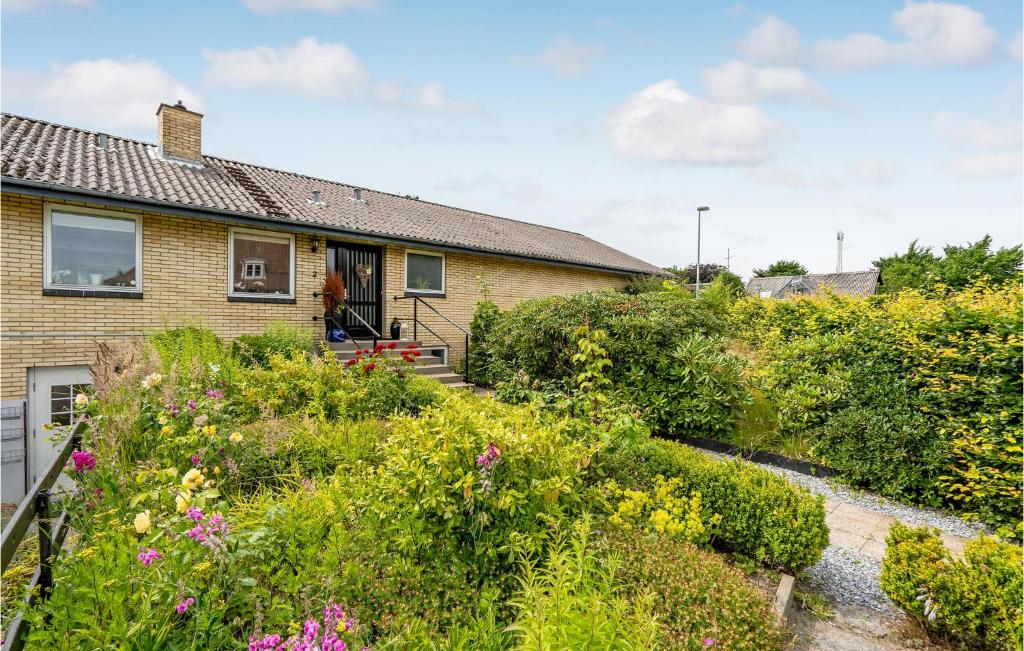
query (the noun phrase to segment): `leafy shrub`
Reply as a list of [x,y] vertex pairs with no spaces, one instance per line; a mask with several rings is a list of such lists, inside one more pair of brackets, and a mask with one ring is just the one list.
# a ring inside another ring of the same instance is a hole
[[973,646],[1004,651],[1019,651],[1022,647],[1021,631],[1024,626],[1022,607],[1024,576],[1021,546],[983,537],[966,543],[962,560],[953,557],[945,548],[937,532],[924,528],[910,528],[896,522],[890,529],[881,575],[881,586],[886,595],[930,630]]
[[707,513],[702,507],[700,492],[696,492],[691,495],[683,494],[679,489],[683,481],[677,477],[667,480],[660,475],[655,477],[654,487],[650,493],[638,490],[621,489],[613,479],[603,489],[611,503],[612,512],[607,521],[627,531],[636,530],[640,533],[655,533],[697,544],[704,543],[710,538],[713,527],[721,521],[720,515]]
[[270,358],[274,355],[289,357],[294,354],[309,355],[313,349],[313,337],[309,331],[296,325],[288,323],[272,323],[267,325],[263,333],[256,335],[241,335],[233,340],[231,346],[231,353],[246,365],[268,367]]
[[509,570],[509,560],[519,553],[536,554],[543,547],[549,527],[582,511],[581,487],[593,449],[570,436],[564,425],[545,423],[534,411],[452,394],[441,407],[425,409],[418,418],[394,418],[388,437],[381,444],[382,461],[373,480],[383,498],[370,504],[380,529],[393,535],[401,551],[414,558],[428,558],[428,562],[457,561],[476,569],[472,580],[482,582]]
[[781,647],[781,634],[774,622],[774,616],[766,597],[745,581],[741,572],[731,567],[715,554],[704,552],[682,541],[656,536],[612,533],[606,544],[610,553],[621,561],[615,573],[621,590],[629,594],[651,594],[653,613],[657,618],[661,631],[659,648],[697,650],[715,648],[757,651]]
[[671,441],[653,439],[638,448],[623,450],[604,458],[602,466],[621,486],[649,491],[656,486],[657,476],[679,480],[678,488],[685,494],[700,493],[702,505],[710,512],[722,517],[714,531],[712,545],[792,570],[800,570],[817,562],[828,543],[828,530],[825,524],[824,500],[770,472],[741,461],[723,462]]
[[510,628],[517,636],[516,649],[650,649],[656,646],[658,624],[652,613],[652,601],[643,593],[631,593],[632,599],[617,591],[615,583],[617,562],[602,562],[594,553],[589,526],[583,524],[567,535],[557,534],[544,564],[524,562],[520,577],[521,591],[511,602],[518,615]]

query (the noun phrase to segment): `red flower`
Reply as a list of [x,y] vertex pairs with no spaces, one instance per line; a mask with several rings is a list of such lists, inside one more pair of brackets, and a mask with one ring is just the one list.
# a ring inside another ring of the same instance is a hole
[[380,354],[384,349],[384,345],[382,344],[377,344],[374,350],[374,354]]
[[409,363],[413,363],[415,358],[411,355],[408,353],[402,353],[402,358],[405,362]]
[[369,372],[375,369],[376,368],[375,364],[371,362],[372,363],[369,363],[363,368],[364,372]]
[[417,345],[414,343],[410,343],[405,346],[406,349],[413,349],[417,348]]
[[387,346],[387,347],[389,350],[393,350],[397,348],[397,343],[395,342],[390,342]]
[[348,366],[352,366],[356,364],[358,360],[356,359],[350,359],[346,361],[346,365]]
[[421,355],[422,353],[418,350],[412,350],[410,354],[416,357],[422,356]]

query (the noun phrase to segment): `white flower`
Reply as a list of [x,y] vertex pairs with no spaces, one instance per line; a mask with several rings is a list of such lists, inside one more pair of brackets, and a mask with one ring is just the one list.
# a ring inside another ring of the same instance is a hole
[[162,381],[162,375],[158,373],[154,373],[149,375],[144,379],[142,383],[143,387],[147,389],[155,387],[159,385]]
[[74,403],[78,407],[84,407],[89,404],[90,400],[87,394],[83,393],[80,393],[76,395]]

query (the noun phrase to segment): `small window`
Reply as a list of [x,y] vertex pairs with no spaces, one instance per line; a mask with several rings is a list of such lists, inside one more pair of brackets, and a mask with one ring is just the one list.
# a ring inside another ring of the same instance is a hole
[[772,291],[770,290],[760,290],[759,295],[762,298],[770,298],[772,295]]
[[53,426],[65,426],[70,425],[76,408],[75,400],[79,394],[89,394],[91,390],[91,384],[68,384],[64,385],[51,385],[50,396],[50,421]]
[[45,215],[45,263],[46,267],[45,288],[94,289],[108,291],[141,292],[141,226],[139,218],[110,212],[81,209],[71,212],[48,206]]
[[294,298],[294,239],[293,235],[238,229],[231,229],[229,237],[229,296],[240,296]]
[[445,254],[408,251],[406,255],[406,291],[419,294],[444,294],[445,290],[444,274],[445,270]]

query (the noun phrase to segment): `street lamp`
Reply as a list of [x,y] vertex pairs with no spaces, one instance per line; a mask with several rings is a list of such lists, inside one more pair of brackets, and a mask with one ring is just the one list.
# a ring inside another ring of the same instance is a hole
[[709,207],[705,206],[697,207],[698,218],[697,249],[696,278],[695,296],[699,296],[700,288],[700,277],[701,267],[700,256],[701,234],[701,214],[706,211],[709,211]]

